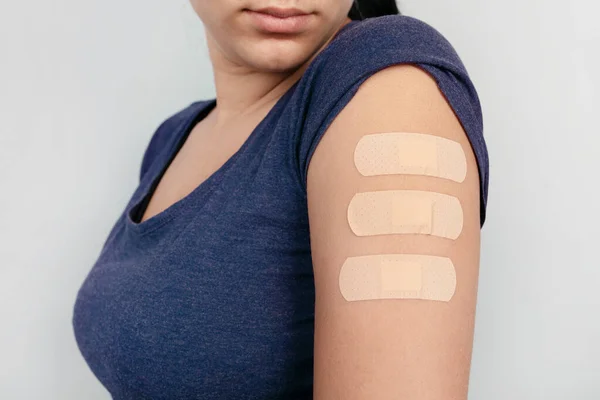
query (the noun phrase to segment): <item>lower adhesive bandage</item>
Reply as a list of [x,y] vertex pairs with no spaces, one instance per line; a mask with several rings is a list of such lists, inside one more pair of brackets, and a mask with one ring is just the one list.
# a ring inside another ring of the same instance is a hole
[[455,239],[460,235],[463,227],[463,212],[460,202],[456,197],[434,192],[406,190],[388,190],[356,193],[350,202],[347,212],[347,217],[351,230],[358,236],[367,236],[389,234],[423,234]]
[[356,145],[354,156],[355,165],[360,173],[365,176],[396,174],[422,175],[438,177],[462,183],[466,177],[467,165],[465,153],[459,143],[445,138],[429,134],[402,132],[387,132],[385,133],[369,134],[362,137]]
[[352,257],[347,258],[341,268],[339,278],[339,286],[342,296],[348,301],[370,300],[377,299],[421,299],[426,300],[449,301],[455,293],[456,285],[456,273],[453,263],[449,258],[436,256],[413,254],[383,254]]

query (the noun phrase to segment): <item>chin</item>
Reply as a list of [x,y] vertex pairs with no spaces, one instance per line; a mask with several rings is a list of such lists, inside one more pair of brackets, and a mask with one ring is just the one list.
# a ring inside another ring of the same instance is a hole
[[311,55],[310,47],[303,41],[296,39],[283,40],[274,38],[256,37],[250,39],[238,42],[238,54],[254,66],[262,66],[264,70],[287,70],[295,68],[307,60]]
[[251,57],[251,59],[247,59],[247,63],[251,65],[258,70],[272,72],[284,72],[298,69],[308,58],[298,54],[293,57],[282,57],[278,55],[263,57]]

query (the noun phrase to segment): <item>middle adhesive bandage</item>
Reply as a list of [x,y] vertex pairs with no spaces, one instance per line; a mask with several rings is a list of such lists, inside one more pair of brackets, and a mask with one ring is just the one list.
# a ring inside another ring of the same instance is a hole
[[389,234],[423,234],[455,239],[460,235],[463,227],[463,212],[460,202],[456,197],[434,192],[406,190],[390,190],[356,193],[350,202],[347,212],[348,222],[352,231],[358,236],[367,236]]

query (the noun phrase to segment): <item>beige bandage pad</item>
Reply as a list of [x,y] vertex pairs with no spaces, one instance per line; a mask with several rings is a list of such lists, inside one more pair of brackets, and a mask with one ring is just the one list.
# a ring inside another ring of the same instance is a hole
[[457,142],[441,137],[429,134],[402,132],[387,132],[385,133],[369,134],[362,137],[357,144],[354,154],[354,162],[359,172],[365,176],[399,174],[422,175],[438,177],[455,181],[460,183],[464,181],[467,171],[466,157],[461,145]]
[[452,261],[445,257],[415,254],[383,254],[352,257],[347,258],[341,268],[339,278],[339,286],[342,296],[348,301],[353,301],[379,299],[417,299],[443,301],[449,301],[455,293],[456,285],[456,272]]
[[351,200],[347,212],[347,217],[351,230],[358,236],[366,236],[390,234],[423,234],[455,239],[460,235],[463,227],[463,211],[459,200],[455,197],[435,192],[404,190],[390,190],[356,193]]

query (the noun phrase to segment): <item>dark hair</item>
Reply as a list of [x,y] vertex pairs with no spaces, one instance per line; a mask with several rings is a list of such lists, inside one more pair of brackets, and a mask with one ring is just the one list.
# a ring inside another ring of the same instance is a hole
[[396,3],[396,0],[355,0],[348,15],[348,17],[353,20],[359,20],[386,15],[401,14]]

